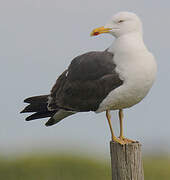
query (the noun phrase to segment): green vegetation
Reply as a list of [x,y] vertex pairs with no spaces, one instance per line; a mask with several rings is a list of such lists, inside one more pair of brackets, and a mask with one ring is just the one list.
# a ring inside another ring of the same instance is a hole
[[144,168],[145,176],[145,180],[170,180],[170,158],[168,157],[146,157],[148,158],[144,158]]
[[[0,159],[0,179],[3,180],[111,180],[111,174],[110,170],[109,163],[93,160],[89,158],[82,158],[75,156],[68,156],[62,155],[64,156],[33,156],[22,158],[18,158],[14,160],[6,160]],[[149,157],[144,159],[145,180],[170,180],[170,159],[166,158],[153,158]]]

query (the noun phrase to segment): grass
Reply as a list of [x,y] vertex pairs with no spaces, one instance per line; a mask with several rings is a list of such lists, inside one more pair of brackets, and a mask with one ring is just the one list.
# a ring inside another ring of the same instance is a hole
[[[83,158],[76,156],[71,156],[59,155],[57,156],[32,156],[23,158],[19,158],[14,160],[6,160],[0,159],[0,180],[40,180],[38,179],[45,180],[111,180],[111,171],[109,166],[110,164],[105,162],[93,160],[89,158]],[[145,180],[170,180],[170,159],[165,158],[145,157],[144,162]]]
[[148,158],[144,158],[144,168],[145,176],[145,180],[170,180],[170,158],[168,157],[146,157]]

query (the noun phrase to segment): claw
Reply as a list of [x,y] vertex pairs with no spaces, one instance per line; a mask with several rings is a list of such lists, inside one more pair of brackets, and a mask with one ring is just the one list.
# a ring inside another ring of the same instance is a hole
[[112,139],[113,141],[118,143],[122,145],[128,144],[124,141],[124,140],[119,138],[113,137]]
[[124,137],[119,137],[119,139],[120,139],[126,144],[138,142]]

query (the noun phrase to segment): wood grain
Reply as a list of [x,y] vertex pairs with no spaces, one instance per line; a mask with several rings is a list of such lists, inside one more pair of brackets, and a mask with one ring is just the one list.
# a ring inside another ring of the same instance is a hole
[[144,176],[142,159],[141,150],[141,144],[138,142],[128,144],[124,145],[121,145],[112,141],[110,143],[111,160],[112,174],[112,180],[144,180]]

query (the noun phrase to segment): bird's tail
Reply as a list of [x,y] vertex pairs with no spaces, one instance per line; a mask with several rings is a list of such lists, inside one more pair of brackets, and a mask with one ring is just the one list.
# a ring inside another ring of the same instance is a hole
[[22,113],[33,113],[33,114],[27,117],[26,120],[27,121],[38,119],[42,118],[51,117],[57,112],[57,110],[53,111],[48,111],[47,106],[48,100],[48,96],[50,95],[41,95],[43,96],[38,96],[30,97],[24,100],[25,103],[29,103],[30,104],[26,106],[21,112]]
[[53,125],[57,123],[66,117],[71,115],[75,113],[65,110],[60,109],[56,109],[52,111],[49,111],[47,107],[48,105],[48,99],[49,95],[40,95],[42,96],[38,96],[30,97],[24,100],[25,103],[30,103],[19,113],[33,113],[33,114],[29,116],[24,120],[29,121],[42,118],[50,117],[50,118],[45,125],[48,126],[49,126]]

